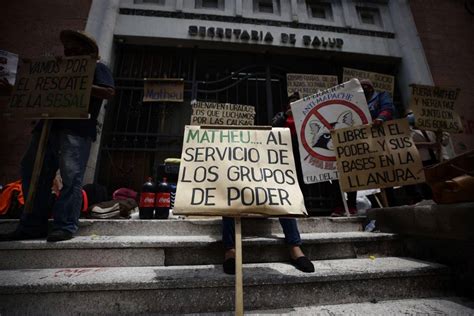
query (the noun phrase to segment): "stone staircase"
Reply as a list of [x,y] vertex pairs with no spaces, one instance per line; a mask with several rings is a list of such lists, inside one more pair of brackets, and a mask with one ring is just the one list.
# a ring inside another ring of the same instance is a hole
[[[220,219],[189,219],[185,220],[83,220],[77,237],[66,242],[48,243],[43,240],[0,242],[0,315],[10,315],[133,314],[170,314],[223,312],[234,310],[234,277],[224,274],[221,266],[223,251],[220,241]],[[366,302],[398,299],[448,296],[452,294],[450,271],[446,266],[403,257],[402,241],[395,234],[362,232],[363,218],[330,218],[319,217],[298,220],[305,253],[315,263],[316,273],[301,273],[288,263],[288,252],[284,244],[278,219],[251,219],[243,221],[244,299],[245,310],[269,310],[281,308]],[[0,232],[11,231],[16,225],[16,221],[4,220],[0,222]]]

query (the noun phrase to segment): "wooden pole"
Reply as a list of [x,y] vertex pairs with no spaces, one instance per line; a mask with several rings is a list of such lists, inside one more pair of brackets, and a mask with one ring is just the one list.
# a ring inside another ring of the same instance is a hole
[[40,176],[45,154],[45,150],[51,127],[51,120],[46,119],[42,122],[44,122],[37,150],[33,171],[31,177],[30,182],[27,199],[26,199],[24,211],[26,214],[30,214],[32,212],[33,206],[34,201],[37,189],[38,181]]
[[160,129],[160,133],[164,133],[164,127],[166,119],[166,104],[161,104],[161,114]]
[[236,256],[235,260],[236,264],[235,269],[236,267],[235,280],[235,316],[243,316],[243,284],[242,261],[242,250],[241,227],[241,218],[236,216],[235,221],[235,242]]
[[341,186],[339,181],[338,184],[338,185],[340,189],[341,196],[343,203],[344,208],[346,216],[349,217],[350,215],[349,211],[348,206],[347,200],[346,200],[344,192]]
[[382,204],[383,207],[387,207],[389,206],[388,201],[387,195],[385,189],[381,189],[380,196],[381,196]]
[[436,154],[435,154],[438,161],[439,162],[443,162],[442,146],[443,136],[443,132],[440,130],[435,131],[437,147],[436,150]]

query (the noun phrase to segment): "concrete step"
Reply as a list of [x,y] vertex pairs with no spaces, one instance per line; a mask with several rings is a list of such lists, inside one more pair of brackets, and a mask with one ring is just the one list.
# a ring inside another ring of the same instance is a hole
[[[159,235],[163,236],[186,235],[221,235],[221,218],[208,218],[205,219],[163,220],[100,220],[80,219],[80,228],[77,234],[83,236],[96,235],[119,236],[150,236]],[[361,217],[345,217],[341,218],[321,217],[310,217],[298,219],[298,226],[301,233],[334,232],[340,232],[361,231],[365,218]],[[243,234],[253,234],[261,236],[276,234],[282,232],[277,218],[269,218],[267,219],[244,219],[242,225]],[[0,220],[0,233],[9,232],[14,230],[18,224],[18,220]]]
[[[459,315],[474,315],[474,301],[460,297],[442,297],[438,298],[410,299],[399,300],[377,301],[362,303],[315,306],[287,308],[275,310],[262,310],[246,311],[245,315],[314,315],[323,316],[346,315],[376,316],[385,315],[436,315],[440,316]],[[233,311],[209,314],[203,313],[197,314],[200,316],[210,315],[219,316],[235,315]]]
[[[67,241],[55,243],[49,243],[43,240],[35,240],[4,242],[0,242],[0,269],[12,269],[90,267],[105,267],[193,265],[221,263],[223,259],[223,248],[220,236],[94,236],[79,236]],[[319,233],[301,234],[305,254],[313,260],[351,258],[397,256],[402,255],[402,246],[396,235],[387,233],[347,232],[338,233]],[[270,237],[243,237],[243,256],[244,262],[269,262],[288,261],[288,251],[281,233]]]
[[[108,315],[154,313],[191,313],[229,311],[234,310],[234,277],[224,274],[219,265],[196,266],[103,268],[0,270],[0,314],[14,315],[37,314],[61,315],[82,314],[104,314]],[[405,258],[386,257],[388,258],[314,261],[316,273],[303,273],[286,263],[272,263],[244,264],[244,304],[246,310],[256,310],[331,304],[357,303],[378,300],[449,296],[451,286],[448,268],[442,265]]]

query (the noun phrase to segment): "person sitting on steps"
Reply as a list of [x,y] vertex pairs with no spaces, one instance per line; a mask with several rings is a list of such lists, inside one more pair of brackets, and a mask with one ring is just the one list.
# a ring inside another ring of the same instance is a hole
[[[305,256],[300,246],[302,244],[297,225],[296,219],[292,218],[279,218],[285,237],[285,243],[288,245],[290,254],[290,261],[299,271],[310,273],[315,271],[314,266],[310,260]],[[234,218],[223,217],[223,225],[222,238],[225,249],[223,268],[226,274],[235,274],[235,229],[234,231],[235,223]]]
[[[290,254],[290,261],[299,271],[310,273],[315,271],[314,266],[310,260],[305,256],[300,246],[302,243],[296,220],[293,218],[279,218],[285,237],[285,243],[288,245]],[[298,179],[299,183],[303,183],[296,136],[296,130],[290,106],[290,103],[301,98],[299,93],[295,92],[288,97],[287,111],[278,113],[272,121],[272,126],[277,127],[289,127],[292,135],[293,151]],[[235,234],[234,228],[235,226],[233,218],[223,217],[223,222],[222,239],[224,244],[225,250],[223,269],[226,274],[235,274],[235,242],[234,238]]]

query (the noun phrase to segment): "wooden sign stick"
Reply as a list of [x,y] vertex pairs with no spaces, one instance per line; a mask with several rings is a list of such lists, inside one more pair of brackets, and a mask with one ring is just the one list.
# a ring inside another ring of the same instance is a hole
[[242,261],[242,250],[241,227],[241,218],[236,216],[235,221],[235,247],[236,253],[235,264],[236,262],[235,271],[235,316],[243,316],[243,284]]
[[438,162],[443,162],[442,145],[443,132],[441,130],[437,130],[435,133],[436,137],[436,143],[437,148],[436,149],[436,154]]
[[24,212],[27,214],[31,214],[36,193],[39,177],[41,172],[45,154],[45,150],[51,127],[51,120],[46,119],[42,122],[44,122],[40,139],[37,150],[33,171],[31,176],[28,194],[25,204]]
[[339,181],[338,184],[338,185],[340,189],[341,196],[343,203],[344,208],[346,216],[349,217],[350,215],[348,207],[348,204],[346,200],[344,192],[341,186]]
[[380,194],[383,208],[384,207],[389,207],[388,199],[387,197],[386,190],[383,188],[379,190],[381,191]]

